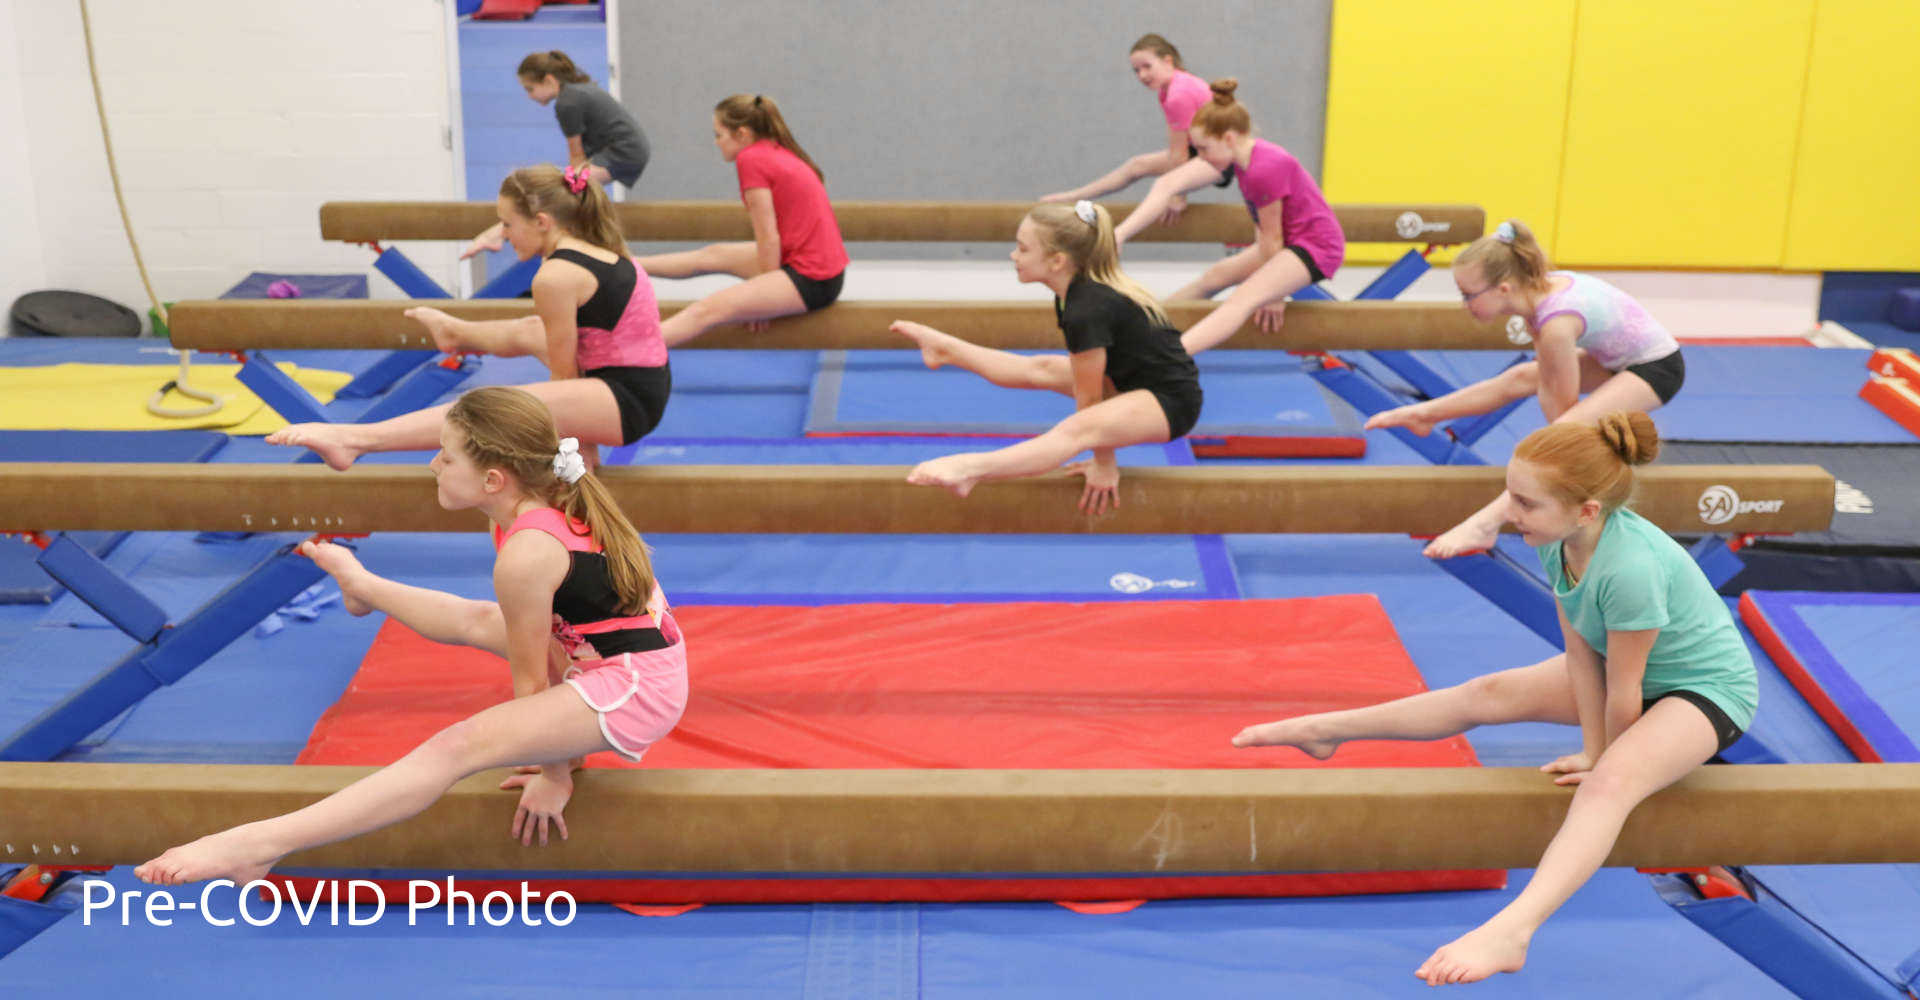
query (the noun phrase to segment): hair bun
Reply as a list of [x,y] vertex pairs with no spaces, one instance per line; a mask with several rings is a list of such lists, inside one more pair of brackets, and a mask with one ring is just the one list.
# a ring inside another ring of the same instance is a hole
[[1211,81],[1210,86],[1215,102],[1225,105],[1234,103],[1236,90],[1238,85],[1237,78],[1229,77]]
[[1628,465],[1635,466],[1651,463],[1659,454],[1660,444],[1657,430],[1651,418],[1644,412],[1622,411],[1605,415],[1599,421],[1598,428],[1603,439],[1619,458]]

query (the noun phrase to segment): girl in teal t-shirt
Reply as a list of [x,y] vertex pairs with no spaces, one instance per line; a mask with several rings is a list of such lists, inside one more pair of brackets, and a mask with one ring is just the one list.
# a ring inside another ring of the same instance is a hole
[[1236,746],[1293,746],[1319,759],[1329,758],[1343,741],[1358,739],[1442,740],[1479,725],[1530,720],[1579,725],[1583,749],[1542,766],[1559,784],[1578,785],[1566,818],[1521,895],[1486,923],[1434,952],[1415,973],[1431,985],[1474,981],[1522,968],[1532,934],[1604,863],[1628,814],[1645,798],[1684,776],[1731,745],[1752,722],[1757,702],[1756,670],[1725,606],[1700,569],[1669,536],[1623,506],[1633,487],[1633,468],[1658,454],[1658,434],[1646,413],[1609,413],[1597,426],[1563,421],[1535,431],[1517,447],[1507,470],[1508,505],[1504,515],[1537,550],[1555,590],[1567,652],[1540,663],[1486,675],[1458,686],[1358,709],[1304,716],[1246,728],[1232,740]]

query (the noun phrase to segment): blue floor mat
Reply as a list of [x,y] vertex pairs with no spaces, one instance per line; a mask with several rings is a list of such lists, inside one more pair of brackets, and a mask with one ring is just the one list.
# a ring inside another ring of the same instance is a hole
[[[999,388],[970,372],[952,366],[929,372],[915,351],[825,352],[813,385],[806,425],[807,434],[970,434],[1031,435],[1043,432],[1074,411],[1072,399],[1059,393]],[[1298,359],[1277,352],[1209,352],[1200,359],[1202,384],[1206,397],[1196,436],[1355,437],[1359,432],[1358,415],[1306,375]]]
[[[1517,871],[1504,891],[1282,900],[1201,900],[1153,903],[1117,916],[1083,916],[1049,904],[834,906],[709,906],[672,919],[643,919],[602,906],[584,906],[569,927],[447,927],[445,910],[423,911],[413,927],[403,906],[367,926],[335,925],[324,909],[305,927],[289,909],[269,926],[212,927],[197,911],[176,912],[173,927],[150,927],[138,913],[126,927],[98,912],[89,926],[73,914],[23,946],[6,964],[9,983],[25,995],[124,996],[129,988],[160,996],[196,994],[217,983],[268,987],[280,999],[327,996],[378,981],[380,993],[508,997],[550,991],[561,968],[569,997],[628,996],[639,986],[651,997],[925,997],[931,1000],[1243,994],[1253,986],[1285,996],[1393,998],[1432,995],[1411,973],[1427,954],[1511,900],[1527,876]],[[1533,940],[1528,969],[1478,985],[1476,996],[1555,997],[1768,998],[1787,993],[1668,910],[1630,870],[1601,870]],[[234,915],[233,889],[210,897],[216,916]],[[121,867],[105,877],[120,890],[142,887]]]

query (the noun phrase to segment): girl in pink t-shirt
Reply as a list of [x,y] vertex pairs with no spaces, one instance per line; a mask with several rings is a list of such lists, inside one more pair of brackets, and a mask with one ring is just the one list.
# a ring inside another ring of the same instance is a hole
[[[502,182],[496,206],[503,233],[520,259],[544,258],[532,281],[533,316],[501,320],[465,320],[427,306],[408,309],[404,315],[424,325],[437,347],[446,352],[536,357],[549,367],[550,381],[523,386],[549,406],[562,434],[582,441],[591,460],[597,445],[628,445],[649,433],[665,413],[671,380],[656,299],[647,271],[630,257],[613,206],[587,168],[546,165],[517,169]],[[425,450],[436,447],[448,406],[436,406],[374,423],[307,423],[290,425],[266,437],[267,443],[308,447],[332,468],[344,470],[366,452]]]
[[[1195,112],[1211,98],[1207,82],[1185,70],[1179,51],[1159,34],[1146,34],[1136,41],[1129,52],[1129,61],[1137,81],[1157,93],[1167,128],[1166,148],[1134,156],[1110,172],[1078,188],[1042,196],[1044,203],[1071,203],[1087,199],[1095,199],[1124,188],[1141,178],[1161,176],[1189,161],[1196,153],[1187,135]],[[1171,199],[1163,213],[1166,222],[1174,220],[1185,207],[1184,196]]]
[[1253,136],[1250,114],[1234,97],[1238,82],[1230,77],[1211,84],[1212,99],[1195,114],[1188,134],[1200,155],[1159,178],[1141,205],[1119,225],[1116,235],[1124,242],[1161,217],[1172,200],[1225,175],[1236,176],[1255,228],[1255,244],[1209,267],[1201,275],[1169,296],[1169,300],[1206,299],[1228,287],[1238,286],[1229,299],[1184,333],[1182,340],[1191,355],[1215,347],[1233,335],[1255,313],[1262,329],[1275,330],[1282,324],[1285,298],[1311,283],[1329,278],[1344,261],[1345,239],[1341,225],[1311,176],[1292,155],[1278,145]]
[[[1365,425],[1367,429],[1403,427],[1424,437],[1443,421],[1491,412],[1515,400],[1536,396],[1547,421],[1595,423],[1602,415],[1618,411],[1651,412],[1672,399],[1684,382],[1684,363],[1677,340],[1630,296],[1598,278],[1574,272],[1550,270],[1548,260],[1528,227],[1517,220],[1508,220],[1464,249],[1451,268],[1467,311],[1481,322],[1517,316],[1536,343],[1536,360],[1511,366],[1496,376],[1434,399],[1377,413]],[[1508,498],[1504,491],[1494,502],[1434,540],[1424,551],[1431,558],[1444,558],[1492,548],[1505,521]]]
[[665,320],[661,328],[667,346],[677,346],[721,324],[744,323],[752,330],[762,330],[769,319],[819,310],[838,300],[849,259],[824,186],[822,171],[794,139],[772,97],[736,93],[717,104],[713,119],[714,143],[725,161],[736,164],[740,190],[754,233],[754,241],[716,244],[696,250],[640,258],[647,272],[664,278],[685,278],[714,273],[731,273],[746,280],[691,304]]

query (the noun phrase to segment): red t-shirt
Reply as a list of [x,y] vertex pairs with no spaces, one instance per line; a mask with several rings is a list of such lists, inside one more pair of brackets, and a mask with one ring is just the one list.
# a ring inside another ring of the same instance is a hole
[[749,189],[764,188],[771,191],[780,240],[780,262],[806,277],[822,281],[843,273],[849,261],[823,182],[800,157],[770,139],[762,139],[741,150],[735,160],[742,198]]

